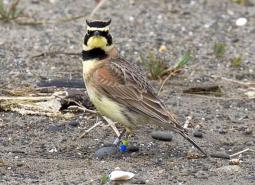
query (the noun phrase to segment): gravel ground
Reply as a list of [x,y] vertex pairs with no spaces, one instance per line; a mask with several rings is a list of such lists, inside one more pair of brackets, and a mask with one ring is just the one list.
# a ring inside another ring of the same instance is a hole
[[[249,89],[240,83],[233,83],[225,78],[243,82],[255,80],[255,7],[235,4],[228,0],[217,1],[209,0],[178,0],[170,1],[165,0],[153,1],[115,0],[107,1],[95,16],[99,18],[112,17],[112,34],[122,56],[135,62],[139,62],[139,56],[150,52],[159,55],[159,47],[164,44],[168,50],[160,55],[172,66],[175,61],[187,51],[192,51],[193,58],[178,76],[169,79],[160,95],[169,107],[177,114],[178,118],[182,121],[191,116],[190,130],[192,134],[196,125],[200,125],[204,138],[194,138],[209,154],[218,151],[231,154],[247,148],[255,148],[255,134],[254,130],[255,120],[255,99],[248,99],[244,93]],[[125,184],[247,184],[255,184],[255,162],[254,153],[248,152],[241,155],[241,165],[229,165],[229,160],[224,159],[206,158],[190,159],[189,154],[196,152],[191,145],[174,133],[172,142],[163,142],[152,139],[150,135],[154,127],[140,127],[130,141],[140,147],[138,152],[124,154],[119,158],[111,158],[103,160],[95,160],[94,153],[105,143],[111,143],[114,139],[114,132],[108,127],[98,127],[90,133],[83,140],[78,138],[84,129],[94,125],[97,116],[81,113],[73,120],[39,116],[27,116],[12,112],[0,112],[0,184],[100,184],[106,175],[117,168],[135,173],[135,178]],[[42,53],[60,51],[64,52],[79,53],[82,47],[82,41],[85,31],[85,19],[78,20],[61,23],[38,25],[19,25],[15,21],[8,23],[0,22],[0,96],[7,89],[14,89],[34,86],[43,80],[62,79],[82,79],[81,59],[77,56],[62,55],[33,57]],[[85,0],[70,1],[66,0],[47,0],[43,1],[30,0],[19,3],[30,20],[32,18],[39,20],[57,20],[73,16],[89,14],[95,5],[97,1]],[[219,85],[223,95],[219,97],[202,95],[190,95],[181,92],[189,87],[208,83]],[[213,50],[214,44],[222,41],[226,46],[226,51],[223,58],[216,58]],[[245,17],[249,21],[243,26],[236,26],[235,21],[241,17]],[[237,66],[231,65],[231,60],[241,55],[241,63]],[[155,88],[159,88],[159,82],[153,81]],[[74,120],[80,124],[72,125]]]

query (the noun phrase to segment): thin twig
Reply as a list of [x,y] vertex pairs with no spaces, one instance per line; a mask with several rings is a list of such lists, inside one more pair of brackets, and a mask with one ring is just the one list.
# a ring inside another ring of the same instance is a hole
[[[74,100],[70,100],[69,102],[72,102],[76,104],[77,105],[79,105],[77,107],[78,109],[83,111],[85,112],[94,113],[92,114],[97,114],[97,111],[95,110],[88,109],[80,103]],[[63,98],[59,96],[54,95],[56,96],[54,97],[57,97],[63,100]]]
[[190,121],[192,118],[192,116],[187,116],[186,119],[185,124],[184,122],[183,128],[187,129],[189,125]]
[[25,98],[25,96],[21,97],[10,97],[0,96],[0,100],[18,100],[25,101],[23,100],[28,101],[41,101],[50,100],[54,98],[55,97],[50,96],[44,97],[30,97],[26,96]]
[[32,56],[31,58],[43,57],[48,56],[62,55],[75,56],[80,56],[80,53],[68,52],[56,51],[52,51],[54,52],[45,52]]
[[[104,116],[103,115],[104,120],[109,124],[106,126],[111,126],[111,127],[116,134],[118,138],[119,137],[120,133],[116,127],[114,122],[108,118]],[[79,138],[84,138],[86,135],[88,133],[93,129],[98,126],[102,124],[104,122],[100,121],[98,122],[97,120],[96,122],[93,126],[86,130],[85,131],[85,132],[80,135]]]
[[111,127],[116,134],[118,138],[120,135],[120,133],[115,125],[115,122],[114,122],[110,119],[104,116],[103,117],[108,124],[110,127],[111,125]]
[[236,153],[235,153],[231,155],[230,154],[230,158],[237,156],[245,152],[250,151],[255,152],[255,150],[249,149],[251,148],[246,148],[248,149],[245,149]]
[[97,112],[97,111],[89,109],[88,110],[85,106],[81,107],[80,105],[78,106],[73,105],[68,108],[70,108],[74,107],[82,111],[91,113],[96,114]]
[[231,100],[249,100],[248,98],[244,97],[228,97],[230,98],[226,97],[222,97],[208,96],[197,94],[187,94],[183,93],[187,96],[190,96],[200,98],[211,99],[222,100],[226,101]]
[[166,77],[168,78],[165,78],[160,87],[160,89],[159,89],[157,94],[159,95],[162,89],[166,82],[172,75],[172,73],[171,73]]
[[244,82],[232,79],[227,78],[225,77],[213,76],[211,77],[218,78],[219,78],[225,81],[226,81],[239,84],[239,85],[243,85],[248,87],[252,89],[255,89],[255,82]]
[[89,16],[90,19],[92,19],[94,15],[97,11],[106,1],[107,0],[100,0],[100,1],[92,11]]
[[93,126],[86,130],[85,131],[84,133],[79,136],[79,138],[84,138],[86,135],[88,133],[95,128],[103,123],[102,121],[98,121],[100,122],[96,122]]

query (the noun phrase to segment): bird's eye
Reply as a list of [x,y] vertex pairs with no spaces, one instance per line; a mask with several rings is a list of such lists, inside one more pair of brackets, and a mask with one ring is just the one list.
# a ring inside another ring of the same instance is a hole
[[92,35],[94,31],[92,31],[88,30],[87,33],[88,35]]

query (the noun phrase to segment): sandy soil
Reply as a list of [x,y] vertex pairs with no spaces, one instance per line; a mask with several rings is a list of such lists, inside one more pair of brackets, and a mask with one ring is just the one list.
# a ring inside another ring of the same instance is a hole
[[[160,95],[165,102],[177,115],[181,121],[185,121],[187,116],[192,116],[190,132],[192,133],[197,124],[201,125],[203,138],[194,138],[208,153],[219,151],[231,154],[246,148],[255,148],[255,134],[254,130],[255,120],[255,99],[248,99],[245,94],[247,87],[239,84],[224,80],[223,77],[244,82],[255,80],[255,6],[241,6],[228,0],[217,1],[209,0],[152,1],[115,0],[107,2],[96,14],[97,18],[112,17],[112,33],[115,42],[123,57],[139,63],[139,54],[151,52],[157,54],[161,44],[167,46],[167,52],[160,55],[171,65],[182,55],[189,50],[193,53],[193,58],[179,75],[170,79]],[[96,116],[88,114],[81,113],[73,120],[58,119],[41,116],[27,116],[12,112],[2,112],[0,114],[0,159],[4,164],[0,165],[0,184],[100,184],[103,178],[117,167],[135,173],[135,178],[125,184],[189,184],[193,185],[202,184],[255,184],[255,162],[254,153],[248,152],[241,155],[241,165],[229,165],[229,161],[224,159],[206,158],[190,159],[186,156],[191,149],[191,145],[175,134],[172,142],[162,142],[152,139],[150,134],[154,127],[140,127],[131,140],[139,146],[139,152],[125,154],[120,158],[112,158],[104,160],[95,160],[94,155],[96,150],[100,148],[102,144],[112,142],[115,138],[113,131],[109,128],[98,127],[82,140],[78,138],[85,128],[92,126],[96,120]],[[41,53],[59,51],[79,53],[81,51],[82,41],[85,31],[85,19],[81,19],[64,23],[40,25],[20,25],[14,22],[6,23],[0,22],[0,94],[4,95],[3,90],[22,88],[29,86],[36,87],[41,80],[64,79],[82,79],[81,59],[77,56],[64,55],[32,57]],[[20,5],[28,16],[40,20],[58,20],[62,18],[90,13],[92,9],[96,5],[96,1],[86,0],[70,1],[66,0],[38,1],[21,1]],[[186,88],[208,83],[219,85],[224,95],[220,97],[201,95],[191,95],[183,93]],[[226,52],[223,58],[217,59],[212,51],[216,42],[224,42],[226,46]],[[235,25],[235,20],[241,17],[245,17],[249,20],[245,26],[239,27]],[[231,66],[231,59],[241,55],[241,66]],[[80,122],[78,126],[69,126],[72,121]],[[159,82],[154,81],[155,88],[159,88]]]

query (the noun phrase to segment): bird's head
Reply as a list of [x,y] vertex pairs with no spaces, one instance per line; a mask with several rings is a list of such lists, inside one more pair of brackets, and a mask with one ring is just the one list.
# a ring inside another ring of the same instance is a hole
[[109,32],[109,26],[111,22],[110,18],[109,20],[105,21],[97,20],[86,20],[87,28],[87,32],[84,38],[84,42],[83,49],[86,51],[91,50],[97,48],[99,48],[105,51],[108,51],[113,47],[112,42],[112,38]]

